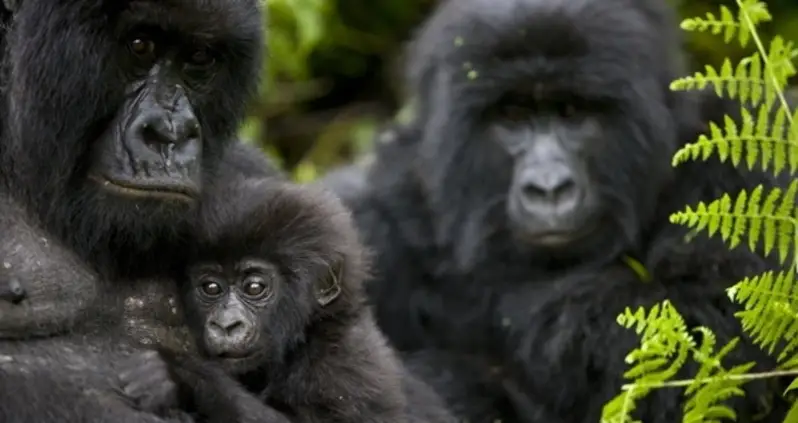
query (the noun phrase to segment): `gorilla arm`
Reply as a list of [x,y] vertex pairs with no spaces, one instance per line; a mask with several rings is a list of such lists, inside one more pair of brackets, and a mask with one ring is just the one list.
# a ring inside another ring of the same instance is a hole
[[137,354],[128,362],[120,375],[123,385],[124,394],[133,401],[144,411],[153,411],[166,410],[173,407],[194,411],[202,417],[202,421],[210,423],[225,423],[229,422],[244,423],[292,423],[288,418],[248,391],[222,369],[211,362],[185,354],[178,354],[163,350],[158,351],[145,351]]

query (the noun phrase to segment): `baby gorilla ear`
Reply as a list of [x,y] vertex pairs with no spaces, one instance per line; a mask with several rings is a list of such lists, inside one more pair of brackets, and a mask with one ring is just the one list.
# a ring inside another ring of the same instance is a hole
[[314,294],[319,305],[323,307],[328,305],[338,298],[342,290],[340,281],[343,276],[344,268],[344,260],[340,259],[337,259],[328,265],[328,273],[326,277],[318,278],[314,286]]

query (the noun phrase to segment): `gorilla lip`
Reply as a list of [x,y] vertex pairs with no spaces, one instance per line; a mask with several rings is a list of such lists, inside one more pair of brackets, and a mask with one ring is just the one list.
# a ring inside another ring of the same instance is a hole
[[217,358],[228,361],[233,361],[244,360],[252,356],[252,354],[248,352],[242,351],[227,351],[217,354]]
[[106,189],[119,193],[126,196],[153,198],[158,198],[168,200],[175,200],[183,202],[193,202],[196,198],[196,193],[188,189],[183,189],[161,186],[145,186],[126,184],[101,175],[93,174],[88,177],[101,185]]

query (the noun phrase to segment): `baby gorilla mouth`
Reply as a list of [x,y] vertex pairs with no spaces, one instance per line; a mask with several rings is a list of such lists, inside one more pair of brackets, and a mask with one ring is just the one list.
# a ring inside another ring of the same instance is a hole
[[127,197],[150,198],[183,202],[191,202],[195,201],[198,195],[198,190],[185,185],[136,185],[119,181],[115,181],[110,178],[96,174],[93,174],[88,177],[99,184],[105,190]]

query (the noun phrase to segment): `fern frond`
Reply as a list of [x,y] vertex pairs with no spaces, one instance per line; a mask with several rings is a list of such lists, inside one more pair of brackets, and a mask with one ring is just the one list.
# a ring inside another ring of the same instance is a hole
[[[729,370],[725,370],[719,366],[702,366],[701,368],[704,372],[702,376],[696,376],[692,392],[685,392],[689,395],[684,407],[685,414],[682,421],[686,423],[713,422],[719,422],[724,419],[729,420],[736,420],[737,414],[731,407],[721,402],[731,398],[745,396],[745,391],[740,387],[745,383],[745,379],[739,376],[746,374],[755,365],[754,361],[742,365],[736,366]],[[723,354],[729,352],[737,343],[730,343],[722,350]]]
[[712,84],[717,95],[723,97],[725,88],[725,94],[730,98],[737,98],[742,102],[749,102],[753,105],[757,105],[762,99],[767,83],[762,77],[762,62],[760,56],[756,53],[751,56],[743,59],[735,67],[729,58],[725,59],[719,70],[710,65],[705,65],[705,73],[697,72],[690,76],[679,78],[673,81],[670,86],[673,91],[703,89]]
[[757,107],[764,98],[764,105],[769,111],[780,93],[787,84],[790,77],[796,75],[796,69],[793,60],[798,53],[791,41],[786,41],[778,36],[774,36],[767,51],[763,53],[756,52],[749,56],[744,58],[735,66],[728,57],[724,60],[719,70],[711,65],[705,65],[705,72],[696,72],[692,75],[676,79],[670,85],[671,90],[688,90],[703,89],[711,84],[719,97],[725,96]]
[[[745,108],[741,109],[742,123],[740,127],[729,115],[724,116],[724,130],[715,123],[710,121],[710,137],[702,134],[697,141],[686,145],[675,153],[671,165],[676,166],[689,160],[707,160],[715,152],[722,163],[728,160],[736,167],[744,160],[749,171],[756,166],[766,171],[771,169],[778,174],[786,168],[792,173],[798,172],[798,135],[798,122],[798,110],[793,117],[782,107],[777,107],[771,123],[769,107],[761,106],[757,112],[757,119]],[[785,135],[785,120],[791,121],[788,130]]]
[[795,282],[795,269],[777,272],[769,271],[757,276],[746,278],[727,290],[731,299],[743,306],[743,310],[735,314],[741,319],[743,329],[755,343],[772,354],[779,343],[786,342],[777,358],[782,365],[798,347],[798,314],[794,311],[798,309],[798,286]]
[[776,249],[780,263],[784,263],[795,247],[796,215],[795,197],[798,192],[798,180],[793,180],[786,190],[776,187],[769,192],[764,202],[760,201],[764,189],[762,185],[757,186],[750,195],[741,190],[735,201],[727,194],[707,204],[699,202],[694,211],[689,205],[684,211],[673,213],[670,217],[671,222],[689,227],[696,231],[706,230],[710,237],[719,232],[722,239],[733,249],[739,245],[744,234],[748,236],[748,248],[754,252],[759,241],[763,242],[763,253],[768,256]]
[[[628,423],[638,401],[655,389],[685,387],[684,422],[717,422],[736,419],[736,412],[722,401],[744,395],[741,385],[749,380],[798,374],[798,289],[794,269],[777,273],[770,272],[743,280],[728,290],[732,300],[742,305],[737,317],[756,344],[770,352],[779,349],[778,362],[782,370],[765,373],[748,373],[755,363],[745,363],[727,370],[722,363],[724,357],[740,343],[737,337],[716,351],[717,339],[709,327],[698,327],[689,332],[683,319],[668,301],[653,306],[648,313],[642,307],[633,312],[627,308],[617,322],[628,329],[634,327],[641,339],[641,346],[627,354],[626,361],[630,367],[623,376],[634,381],[624,385],[620,394],[607,403],[602,411],[602,423]],[[776,173],[798,171],[798,111],[791,111],[784,96],[787,81],[797,73],[794,61],[798,54],[792,43],[774,35],[767,48],[757,33],[756,25],[773,20],[762,0],[736,0],[737,13],[722,5],[718,14],[683,20],[682,28],[689,31],[704,31],[721,35],[726,43],[736,40],[743,48],[753,41],[756,51],[735,64],[727,57],[719,68],[706,66],[704,71],[673,81],[671,90],[707,89],[710,85],[718,96],[736,99],[741,103],[741,118],[739,122],[725,115],[722,122],[709,124],[708,133],[677,151],[672,162],[674,167],[688,160],[707,160],[714,155],[722,162]],[[765,189],[762,185],[736,193],[723,193],[721,197],[707,204],[703,202],[671,215],[670,221],[691,228],[691,235],[704,230],[710,237],[717,234],[733,249],[746,239],[749,250],[761,249],[768,256],[776,252],[782,265],[798,247],[798,209],[795,201],[798,194],[798,180],[793,180],[787,188]],[[688,380],[669,380],[679,372],[690,357],[699,365],[695,377]],[[793,405],[786,420],[798,423],[798,406]],[[789,388],[798,387],[798,378]]]
[[798,401],[794,401],[790,406],[790,407],[783,421],[785,423],[798,423]]
[[642,307],[633,312],[628,308],[618,318],[618,323],[627,328],[633,328],[641,337],[641,346],[630,353],[625,361],[633,366],[623,375],[627,379],[634,379],[634,383],[624,386],[624,391],[606,404],[602,413],[602,423],[626,423],[631,421],[629,416],[636,407],[636,401],[642,398],[655,388],[668,386],[669,381],[685,364],[690,355],[699,366],[696,376],[687,384],[681,383],[673,386],[687,386],[685,393],[688,398],[684,405],[684,422],[718,422],[723,419],[735,419],[736,413],[722,401],[745,394],[741,386],[746,380],[743,376],[755,365],[752,361],[726,370],[721,361],[738,345],[739,339],[735,338],[716,351],[716,336],[708,327],[698,327],[693,330],[701,335],[700,345],[687,328],[683,318],[668,300],[651,307],[648,313]]
[[682,317],[668,301],[653,305],[647,314],[642,306],[633,313],[628,307],[617,319],[618,323],[627,329],[634,327],[635,332],[641,336],[641,346],[628,354],[625,361],[633,367],[624,373],[624,378],[634,380],[635,384],[604,405],[602,413],[602,422],[613,423],[625,423],[630,421],[628,416],[635,408],[635,401],[647,395],[652,388],[675,376],[689,357],[689,353],[695,345],[695,341],[690,334]]
[[[713,34],[719,34],[723,31],[723,38],[725,43],[731,42],[736,35],[741,46],[745,48],[750,38],[750,31],[758,24],[772,20],[772,17],[768,11],[765,4],[756,0],[744,0],[739,3],[738,18],[735,18],[731,11],[725,6],[720,6],[720,18],[718,18],[710,12],[706,13],[706,18],[689,18],[682,21],[681,28],[686,31],[704,32],[709,31]],[[743,19],[744,16],[749,16],[749,19]]]

